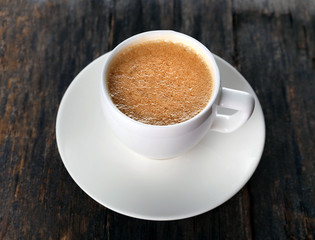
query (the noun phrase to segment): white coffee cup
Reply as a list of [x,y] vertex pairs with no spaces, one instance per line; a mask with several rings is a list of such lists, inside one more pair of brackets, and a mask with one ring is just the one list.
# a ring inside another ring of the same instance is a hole
[[[128,147],[138,153],[147,157],[157,159],[164,159],[171,158],[183,153],[196,145],[204,136],[209,130],[227,133],[235,131],[243,125],[250,117],[253,111],[255,102],[253,96],[246,92],[221,87],[220,74],[214,58],[212,54],[205,46],[195,39],[182,33],[166,30],[145,32],[131,37],[119,44],[110,54],[102,70],[100,94],[103,110],[106,120],[110,127],[119,139]],[[177,124],[159,126],[146,124],[130,118],[120,111],[113,102],[108,91],[107,84],[107,71],[111,62],[116,55],[131,45],[150,40],[165,40],[179,43],[190,46],[196,51],[203,56],[212,71],[214,84],[214,89],[211,97],[207,105],[200,113],[188,120]],[[231,115],[218,114],[218,106],[236,110],[237,112]]]

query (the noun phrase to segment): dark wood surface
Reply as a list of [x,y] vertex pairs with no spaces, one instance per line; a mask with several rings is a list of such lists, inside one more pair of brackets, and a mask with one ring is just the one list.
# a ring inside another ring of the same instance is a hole
[[[315,36],[315,1],[257,0],[253,1],[229,0],[196,1],[176,0],[145,1],[119,0],[114,1],[36,0],[0,0],[0,239],[205,239],[314,239],[315,231]],[[237,68],[253,87],[262,104],[266,123],[266,145],[259,167],[245,187],[230,200],[213,210],[198,216],[178,221],[160,222],[140,220],[121,215],[103,207],[85,194],[70,177],[61,160],[56,146],[55,123],[58,107],[64,93],[75,76],[91,61],[110,50],[123,40],[137,33],[155,29],[171,29],[188,34],[204,43],[207,47]]]

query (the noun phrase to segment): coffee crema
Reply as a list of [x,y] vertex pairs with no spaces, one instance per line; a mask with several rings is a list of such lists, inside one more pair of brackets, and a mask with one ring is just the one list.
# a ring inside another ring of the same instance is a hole
[[180,43],[175,43],[171,41],[158,40],[143,42],[130,46],[122,50],[112,61],[107,72],[107,87],[111,98],[113,102],[121,112],[133,119],[140,122],[152,125],[169,125],[183,122],[193,117],[203,110],[209,101],[214,87],[212,71],[202,57],[190,47]]

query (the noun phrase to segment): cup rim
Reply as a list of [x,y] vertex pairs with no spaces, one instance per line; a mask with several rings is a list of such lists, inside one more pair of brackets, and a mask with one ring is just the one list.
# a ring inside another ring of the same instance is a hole
[[[216,99],[220,89],[220,73],[217,65],[213,55],[208,48],[203,45],[202,43],[190,36],[182,33],[171,30],[154,30],[140,33],[128,38],[120,43],[111,51],[109,56],[102,69],[101,86],[102,95],[113,109],[123,118],[139,126],[154,128],[173,128],[187,125],[194,121],[198,119],[206,113],[210,111]],[[113,102],[108,92],[108,88],[106,83],[107,69],[110,64],[112,59],[123,49],[144,38],[149,35],[156,35],[157,39],[163,35],[170,35],[177,36],[177,40],[179,38],[185,39],[192,43],[197,44],[199,48],[204,55],[205,58],[211,62],[211,66],[212,74],[214,77],[214,87],[212,92],[211,97],[206,106],[197,114],[191,118],[182,122],[166,125],[156,125],[145,123],[135,120],[121,112]]]

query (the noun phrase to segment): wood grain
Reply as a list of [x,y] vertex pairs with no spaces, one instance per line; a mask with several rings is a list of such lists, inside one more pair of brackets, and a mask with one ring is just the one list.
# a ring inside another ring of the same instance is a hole
[[[66,0],[45,1],[29,0],[12,1],[0,0],[0,208],[0,239],[183,239],[314,239],[315,233],[315,110],[315,1],[257,1],[225,0],[215,1],[161,0],[157,1],[131,0],[78,1]],[[265,150],[257,171],[247,185],[231,199],[216,209],[195,217],[178,221],[162,222],[138,220],[118,214],[98,204],[84,193],[74,182],[64,168],[57,149],[55,135],[55,123],[58,106],[65,91],[75,76],[94,59],[110,50],[123,40],[137,33],[156,29],[171,29],[188,34],[199,40],[215,53],[229,62],[241,72],[252,86],[260,100],[264,111],[267,130]]]

